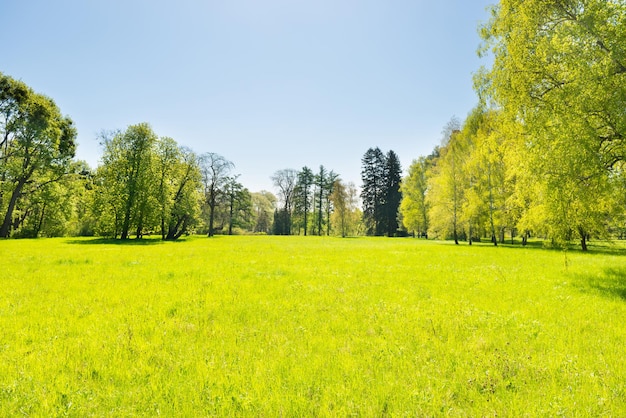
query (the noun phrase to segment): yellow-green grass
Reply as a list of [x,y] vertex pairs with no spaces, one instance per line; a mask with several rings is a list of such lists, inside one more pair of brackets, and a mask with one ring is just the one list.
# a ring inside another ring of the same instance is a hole
[[412,239],[257,237],[190,238],[182,242],[164,243],[157,240],[123,244],[95,239],[0,240],[0,416],[382,416],[600,416],[626,416],[626,253],[614,246],[592,248],[592,254],[484,245],[462,246]]

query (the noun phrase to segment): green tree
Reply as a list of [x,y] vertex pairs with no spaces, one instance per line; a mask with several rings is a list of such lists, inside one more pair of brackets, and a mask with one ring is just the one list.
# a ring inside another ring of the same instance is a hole
[[214,235],[214,225],[217,206],[225,191],[225,186],[229,179],[228,175],[234,166],[234,164],[223,157],[215,153],[205,153],[200,158],[200,167],[204,191],[205,201],[209,212],[208,217],[208,236],[211,237]]
[[404,226],[418,236],[426,236],[428,229],[428,206],[426,199],[428,175],[432,162],[435,157],[432,155],[429,157],[420,157],[410,165],[408,174],[401,183],[402,199],[400,207]]
[[294,212],[302,217],[302,225],[305,237],[307,235],[308,225],[308,215],[309,215],[312,203],[312,188],[314,184],[315,177],[311,169],[306,166],[301,169],[301,171],[297,173],[297,180],[294,192]]
[[251,194],[253,217],[254,215],[253,232],[260,233],[272,233],[272,219],[273,213],[276,208],[277,199],[271,192],[265,191],[253,193]]
[[297,171],[293,169],[283,169],[274,173],[271,178],[275,187],[278,189],[278,196],[282,204],[282,208],[275,212],[274,221],[274,234],[283,235],[291,235],[291,228],[293,204],[294,193],[297,180]]
[[158,177],[157,195],[158,199],[161,234],[163,240],[176,240],[186,233],[196,223],[199,212],[200,200],[201,178],[199,164],[199,158],[192,150],[178,145],[172,138],[159,138],[156,149],[156,170]]
[[[503,113],[511,126],[519,130],[523,143],[518,152],[530,163],[526,165],[530,173],[518,173],[520,177],[534,176],[540,193],[520,217],[520,226],[524,228],[545,221],[547,232],[554,241],[567,242],[573,230],[578,232],[584,250],[588,234],[603,232],[610,199],[606,192],[612,171],[625,158],[626,116],[623,104],[626,93],[626,58],[623,52],[626,48],[626,3],[619,1],[589,0],[554,1],[526,0],[501,0],[493,10],[492,18],[481,30],[485,51],[491,50],[494,60],[492,68],[478,73],[477,86],[481,97],[491,100]],[[531,183],[521,178],[520,184]]]
[[41,192],[52,183],[58,182],[68,174],[75,149],[76,131],[71,120],[61,115],[60,111],[52,99],[34,92],[24,84],[0,73],[0,207],[1,211],[0,237],[10,237],[14,224],[14,213],[22,198]]
[[145,226],[150,220],[152,215],[151,211],[156,205],[153,180],[153,167],[154,147],[158,138],[147,123],[129,126],[125,131],[102,136],[104,149],[101,166],[97,173],[101,178],[100,184],[103,199],[115,213],[114,220],[114,237],[119,233],[121,239],[129,239],[131,229],[136,228],[136,238],[141,238]]
[[450,236],[454,239],[455,244],[459,244],[459,237],[462,230],[462,217],[467,181],[464,170],[464,165],[466,157],[466,139],[459,130],[453,130],[448,138],[443,142],[447,144],[440,148],[440,155],[431,169],[431,174],[428,184],[428,192],[426,201],[430,208],[429,215],[430,223],[429,227],[433,235],[446,238]]
[[323,206],[325,199],[326,192],[328,188],[328,173],[323,165],[320,165],[319,171],[314,177],[315,186],[316,190],[315,197],[316,217],[317,235],[323,235],[324,213],[324,208]]
[[400,203],[402,199],[401,184],[402,174],[402,170],[398,156],[394,151],[390,150],[386,155],[384,172],[385,184],[384,198],[382,206],[382,222],[386,231],[387,236],[392,237],[395,235],[398,229],[398,218]]
[[386,190],[385,173],[385,154],[377,147],[367,150],[362,159],[362,167],[361,176],[363,184],[362,186],[361,197],[363,204],[363,220],[365,227],[365,231],[367,235],[382,235],[384,229],[381,221],[382,207]]
[[333,188],[330,197],[333,207],[333,211],[330,218],[330,222],[333,226],[333,230],[338,232],[343,237],[351,236],[357,234],[359,221],[361,214],[358,207],[358,193],[355,185],[352,183],[345,184],[341,179],[335,179]]
[[326,217],[326,226],[327,228],[326,235],[330,236],[332,224],[331,219],[331,214],[334,210],[333,203],[331,196],[334,190],[336,184],[336,180],[339,180],[339,175],[332,170],[328,174],[326,184],[326,189],[324,192],[325,207]]
[[252,201],[250,191],[237,181],[238,176],[230,177],[226,183],[225,191],[225,195],[227,199],[228,215],[228,235],[233,235],[233,227],[238,227],[244,229],[249,229],[252,219]]

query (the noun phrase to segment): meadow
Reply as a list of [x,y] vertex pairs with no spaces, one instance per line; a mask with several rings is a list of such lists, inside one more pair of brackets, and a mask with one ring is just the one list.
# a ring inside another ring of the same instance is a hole
[[89,238],[0,241],[0,416],[535,416],[626,416],[626,248],[619,244],[591,246],[591,253],[488,245],[462,245],[413,239],[288,237],[191,237],[179,242],[164,242],[154,239],[125,243]]

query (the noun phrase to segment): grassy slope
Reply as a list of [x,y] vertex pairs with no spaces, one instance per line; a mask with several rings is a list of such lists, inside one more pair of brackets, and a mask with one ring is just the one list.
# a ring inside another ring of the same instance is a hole
[[236,415],[439,415],[468,416],[485,415],[626,415],[626,359],[624,355],[626,304],[626,255],[622,252],[594,254],[486,246],[460,246],[409,239],[330,239],[311,237],[220,237],[213,239],[197,238],[177,243],[116,244],[86,239],[64,239],[0,241],[3,271],[0,288],[0,415]]

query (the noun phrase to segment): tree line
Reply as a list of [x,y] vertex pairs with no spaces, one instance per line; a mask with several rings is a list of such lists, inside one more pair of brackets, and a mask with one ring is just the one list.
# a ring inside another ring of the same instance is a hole
[[157,232],[164,239],[176,239],[186,233],[234,233],[240,231],[286,235],[413,235],[471,242],[487,239],[495,245],[518,237],[524,245],[531,236],[561,246],[577,240],[585,251],[590,238],[626,237],[626,5],[623,1],[579,0],[548,2],[540,0],[501,0],[491,8],[491,19],[479,27],[483,43],[478,52],[494,57],[492,66],[478,70],[474,79],[479,102],[464,121],[453,118],[444,128],[442,142],[429,155],[413,160],[404,179],[397,154],[370,147],[362,157],[361,190],[325,167],[277,170],[271,178],[277,194],[266,191],[252,193],[237,180],[233,163],[215,153],[197,154],[168,138],[159,138],[146,123],[101,135],[102,164],[94,170],[74,158],[76,131],[70,118],[62,116],[52,99],[32,91],[28,86],[0,73],[0,236],[100,235],[124,238]]
[[624,163],[626,151],[626,5],[623,1],[581,0],[550,2],[538,0],[501,0],[491,11],[491,19],[479,29],[484,42],[480,52],[494,56],[493,65],[478,72],[475,82],[480,101],[464,122],[453,119],[446,128],[442,144],[429,155],[413,161],[402,187],[404,194],[401,210],[405,226],[419,234],[428,233],[444,238],[472,241],[484,237],[496,244],[519,235],[523,243],[531,236],[541,237],[556,245],[564,245],[576,239],[584,251],[590,238],[624,237],[626,233],[626,180]]
[[233,162],[215,153],[199,154],[168,137],[159,137],[146,122],[98,135],[102,151],[101,164],[93,170],[85,162],[74,160],[76,133],[71,119],[62,116],[53,100],[35,92],[23,83],[0,73],[0,209],[2,216],[0,237],[18,237],[94,235],[124,239],[141,237],[147,234],[159,234],[163,240],[175,240],[189,233],[215,234],[258,233],[349,236],[360,234],[362,221],[356,185],[342,181],[337,173],[320,165],[316,173],[310,168],[279,170],[271,177],[279,197],[268,191],[252,193],[239,182]]

